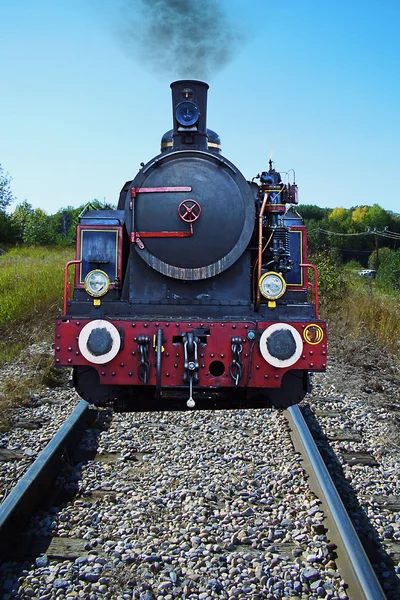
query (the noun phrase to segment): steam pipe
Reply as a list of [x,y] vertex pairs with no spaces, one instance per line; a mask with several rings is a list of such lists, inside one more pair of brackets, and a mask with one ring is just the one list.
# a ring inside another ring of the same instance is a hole
[[268,202],[269,195],[268,192],[265,192],[262,204],[258,218],[258,260],[257,283],[257,289],[255,307],[256,312],[259,310],[261,297],[261,293],[259,289],[258,283],[261,277],[262,267],[262,220],[267,202]]

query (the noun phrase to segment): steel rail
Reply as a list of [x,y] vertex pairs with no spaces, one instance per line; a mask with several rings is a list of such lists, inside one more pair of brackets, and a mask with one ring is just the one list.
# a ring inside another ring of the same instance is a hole
[[66,421],[39,455],[23,476],[0,505],[0,559],[6,558],[13,540],[14,534],[22,529],[44,496],[49,491],[49,487],[68,458],[73,451],[84,429],[87,425],[89,417],[89,404],[81,400]]
[[322,503],[329,532],[329,538],[338,546],[338,555],[337,562],[339,570],[349,587],[347,591],[351,599],[358,600],[386,600],[386,596],[380,585],[373,569],[330,476],[299,407],[295,405],[288,408],[285,413],[292,431],[292,439],[296,450],[300,452],[303,457],[305,469],[309,476],[311,487]]

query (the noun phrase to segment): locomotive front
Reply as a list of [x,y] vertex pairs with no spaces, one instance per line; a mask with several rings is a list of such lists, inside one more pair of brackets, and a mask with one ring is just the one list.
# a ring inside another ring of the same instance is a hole
[[[206,117],[208,84],[187,80],[172,83],[173,129],[163,136],[161,153],[144,165],[134,179],[127,182],[121,192],[117,210],[87,210],[80,217],[77,229],[77,258],[66,266],[63,315],[56,322],[55,364],[73,367],[74,386],[84,399],[98,405],[113,401],[120,410],[167,410],[191,408],[224,408],[270,406],[284,407],[299,401],[307,392],[309,371],[324,370],[326,365],[326,325],[318,318],[318,296],[316,271],[307,261],[306,229],[298,214],[287,206],[297,202],[296,184],[284,183],[270,161],[269,169],[249,184],[235,165],[221,155],[219,136],[207,128]],[[71,266],[75,268],[73,294],[69,292],[68,271]],[[314,282],[309,284],[308,271],[314,269]]]

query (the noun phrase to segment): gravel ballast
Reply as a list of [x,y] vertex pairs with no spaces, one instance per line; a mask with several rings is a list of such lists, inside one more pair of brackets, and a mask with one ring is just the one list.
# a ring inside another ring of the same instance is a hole
[[[273,410],[115,414],[108,429],[89,434],[84,443],[86,449],[96,445],[98,456],[69,467],[58,480],[59,487],[75,491],[73,499],[36,514],[29,526],[28,535],[69,539],[77,543],[76,555],[55,559],[49,551],[23,563],[9,561],[0,568],[3,598],[134,598],[143,599],[274,598],[347,598],[346,585],[337,569],[318,500],[310,490],[299,456],[294,453],[284,415]],[[333,358],[326,374],[315,375],[313,393],[306,399],[326,435],[333,438],[340,432],[351,433],[347,439],[330,439],[333,471],[341,467],[345,478],[388,557],[400,535],[400,512],[387,510],[375,499],[380,496],[399,496],[399,448],[396,437],[396,413],[387,403],[398,404],[397,371],[381,369],[372,375]],[[16,427],[0,435],[0,449],[17,451],[19,458],[0,463],[0,479],[3,497],[76,405],[77,398],[71,389],[58,389],[35,396],[31,407],[14,411],[14,423],[32,420],[42,425],[35,429]],[[391,567],[382,557],[381,578],[390,598],[394,588],[393,572],[400,574],[398,563]],[[361,449],[375,458],[376,466],[349,465],[344,456]],[[376,391],[370,387],[373,379]]]

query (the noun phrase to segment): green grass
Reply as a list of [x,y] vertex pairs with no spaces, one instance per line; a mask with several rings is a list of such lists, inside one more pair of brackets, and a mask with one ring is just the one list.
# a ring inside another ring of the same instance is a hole
[[70,248],[66,249],[57,249],[34,247],[30,248],[14,249],[0,257],[0,363],[9,361],[14,359],[18,352],[31,343],[43,340],[45,335],[54,329],[54,321],[62,305],[63,285],[63,272],[65,263],[72,258],[74,250]]

